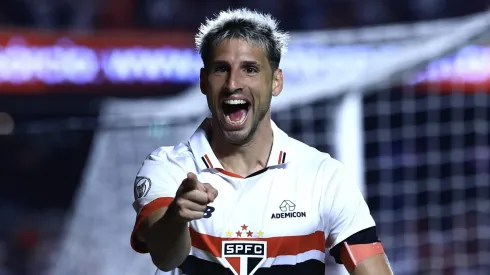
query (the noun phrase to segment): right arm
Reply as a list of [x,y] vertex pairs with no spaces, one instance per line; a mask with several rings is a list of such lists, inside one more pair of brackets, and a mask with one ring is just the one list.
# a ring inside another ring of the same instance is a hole
[[187,222],[202,218],[206,209],[208,203],[213,202],[217,195],[217,191],[208,184],[201,184],[193,173],[189,173],[176,192],[175,198],[168,207],[159,209],[150,215],[146,220],[141,232],[142,239],[145,240],[153,262],[158,268],[164,271],[169,271],[179,266],[190,253],[191,241]]
[[[141,253],[150,253],[153,263],[161,270],[168,271],[178,267],[185,259],[189,255],[191,244],[188,226],[189,221],[202,218],[207,204],[217,196],[217,191],[208,184],[201,184],[193,173],[189,173],[186,179],[185,174],[180,168],[167,165],[163,160],[154,155],[150,155],[145,161],[137,176],[135,183],[135,200],[134,207],[138,214],[134,230],[130,240],[134,250]],[[182,171],[179,175],[170,175],[176,171]],[[176,178],[185,178],[181,184]]]
[[164,207],[153,212],[142,224],[138,233],[139,233],[140,239],[146,243],[153,262],[158,268],[164,271],[169,271],[180,265],[190,253],[191,244],[187,221],[179,219],[172,209],[168,210],[170,207]]

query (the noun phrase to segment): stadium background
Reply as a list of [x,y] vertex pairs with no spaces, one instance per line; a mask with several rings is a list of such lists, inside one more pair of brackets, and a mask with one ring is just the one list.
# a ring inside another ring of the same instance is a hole
[[[490,53],[488,27],[479,31],[437,55],[420,59],[409,50],[436,37],[456,31],[465,21],[459,17],[483,12],[488,5],[487,1],[427,0],[334,0],[324,1],[306,0],[260,1],[86,0],[5,0],[0,2],[0,203],[0,275],[63,274],[154,274],[148,258],[134,253],[129,248],[129,236],[134,217],[131,207],[133,177],[146,154],[158,146],[172,144],[186,137],[200,121],[203,112],[195,87],[200,61],[192,50],[193,33],[206,16],[228,6],[244,6],[269,11],[281,20],[282,26],[297,36],[290,55],[285,58],[285,73],[291,84],[274,112],[274,120],[289,134],[353,165],[379,227],[379,235],[385,243],[396,274],[441,274],[445,275],[490,274],[490,180],[489,112],[490,106]],[[402,27],[366,29],[362,38],[356,30],[366,26],[386,26],[426,21],[425,28]],[[405,54],[413,57],[398,71],[379,65]],[[374,72],[388,72],[385,79],[367,85]],[[457,18],[445,27],[432,19]],[[350,147],[359,151],[347,156]],[[366,44],[382,50],[375,53]],[[293,94],[305,96],[295,101]]]

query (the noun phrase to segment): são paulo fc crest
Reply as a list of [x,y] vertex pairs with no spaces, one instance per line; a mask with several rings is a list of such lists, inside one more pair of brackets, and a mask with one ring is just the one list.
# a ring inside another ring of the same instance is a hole
[[266,253],[267,251],[267,242],[263,241],[247,241],[245,238],[244,240],[222,241],[222,258],[227,262],[228,266],[232,271],[234,275],[253,275],[260,267],[265,261],[267,257]]
[[225,233],[230,240],[228,241],[222,241],[222,259],[226,262],[226,266],[232,271],[234,275],[253,275],[260,268],[267,258],[267,242],[259,240],[264,236],[264,232],[260,231],[253,231],[244,223],[239,231],[233,232],[229,230]]

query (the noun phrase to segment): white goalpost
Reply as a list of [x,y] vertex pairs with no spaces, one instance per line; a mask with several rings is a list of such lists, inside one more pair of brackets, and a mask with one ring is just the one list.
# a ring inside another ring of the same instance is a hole
[[[454,84],[450,90],[443,85],[430,83],[458,73],[461,66],[476,74],[490,76],[490,48],[483,45],[490,42],[490,13],[482,13],[462,18],[409,24],[336,31],[319,31],[293,34],[289,52],[283,59],[282,67],[285,75],[284,92],[272,102],[273,120],[288,134],[341,160],[351,170],[350,179],[361,187],[378,225],[378,231],[396,275],[429,274],[444,274],[449,269],[456,275],[474,274],[488,274],[490,268],[488,247],[490,240],[489,166],[490,144],[489,129],[490,89],[483,86],[469,94],[465,86]],[[134,176],[146,155],[157,147],[175,144],[189,137],[208,112],[206,101],[195,85],[174,98],[139,100],[110,99],[105,103],[90,155],[59,250],[53,256],[53,262],[48,275],[115,275],[154,274],[155,269],[148,255],[140,255],[132,251],[129,245],[129,238],[135,218],[132,202]],[[347,274],[328,259],[326,275]],[[457,57],[463,55],[472,62],[456,63]],[[428,87],[420,88],[422,82],[429,83]],[[453,62],[441,62],[448,58]]]

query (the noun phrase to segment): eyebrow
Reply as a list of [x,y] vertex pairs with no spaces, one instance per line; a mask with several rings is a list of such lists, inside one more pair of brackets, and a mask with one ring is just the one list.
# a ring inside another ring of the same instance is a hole
[[240,65],[245,66],[250,66],[261,67],[261,64],[259,62],[253,61],[244,61],[240,63],[242,64]]
[[[254,66],[261,67],[261,64],[259,62],[255,61],[243,61],[239,63],[241,64],[239,65],[244,66]],[[212,62],[212,65],[216,66],[219,65],[224,65],[228,66],[230,65],[229,62],[222,60],[217,60]]]

